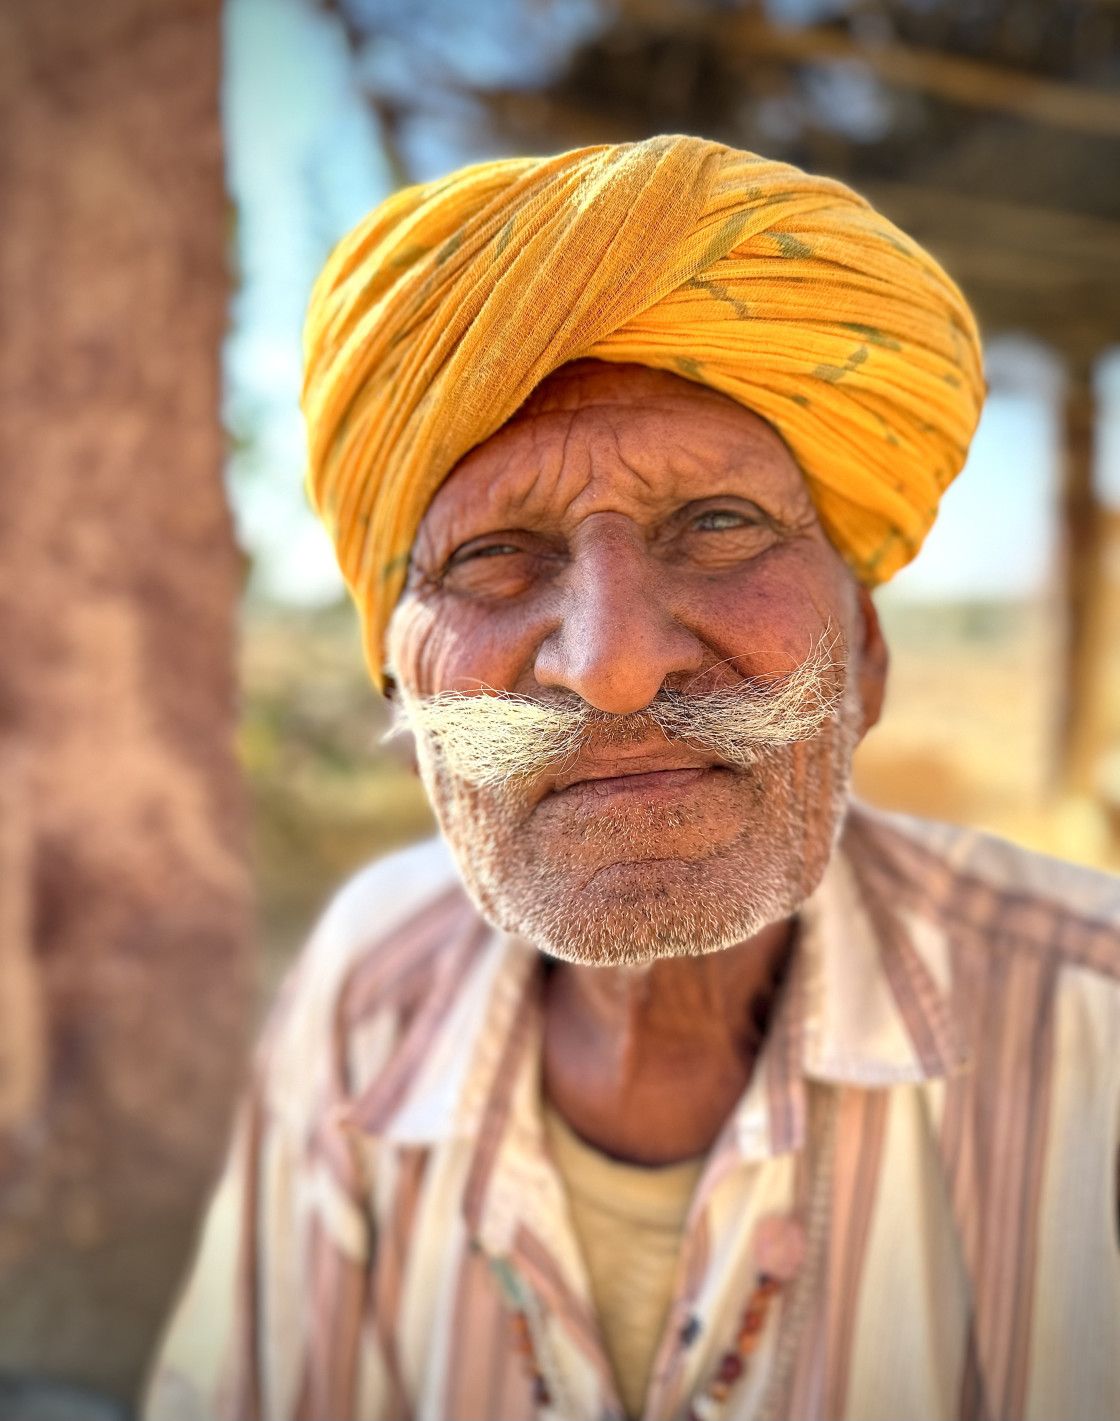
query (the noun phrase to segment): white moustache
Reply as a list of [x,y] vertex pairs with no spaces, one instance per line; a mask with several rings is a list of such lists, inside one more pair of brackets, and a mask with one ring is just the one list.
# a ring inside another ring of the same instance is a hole
[[767,749],[813,738],[836,710],[843,694],[843,665],[833,657],[833,639],[826,634],[794,670],[778,678],[748,679],[708,693],[662,689],[642,712],[619,716],[602,712],[582,701],[556,702],[492,690],[471,694],[447,692],[423,699],[402,691],[403,728],[411,729],[451,775],[479,788],[493,788],[561,770],[585,749],[647,740],[652,732],[712,755],[729,766],[748,767]]

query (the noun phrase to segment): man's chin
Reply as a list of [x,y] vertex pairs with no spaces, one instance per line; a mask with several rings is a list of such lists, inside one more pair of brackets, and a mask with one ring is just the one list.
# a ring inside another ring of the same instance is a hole
[[585,924],[569,922],[562,924],[550,925],[526,924],[519,935],[547,956],[561,961],[588,966],[646,967],[657,961],[701,956],[722,951],[748,939],[764,925],[750,926],[742,932],[701,939],[693,934],[689,924],[662,923],[652,932],[645,930],[645,924],[631,922],[608,925],[601,922]]
[[704,955],[733,947],[795,911],[805,895],[790,875],[769,871],[757,876],[721,863],[661,859],[607,865],[588,882],[576,885],[565,875],[533,874],[532,881],[482,885],[474,875],[464,875],[483,914],[496,926],[523,938],[551,957],[586,965],[641,966],[660,959]]
[[845,739],[840,768],[836,746],[824,741],[798,755],[788,746],[751,775],[714,777],[697,802],[665,806],[628,802],[591,813],[574,813],[562,797],[536,804],[510,792],[478,791],[426,767],[425,782],[466,887],[485,918],[555,957],[589,964],[642,964],[661,958],[707,955],[748,940],[764,928],[795,913],[823,876],[844,811],[850,753]]

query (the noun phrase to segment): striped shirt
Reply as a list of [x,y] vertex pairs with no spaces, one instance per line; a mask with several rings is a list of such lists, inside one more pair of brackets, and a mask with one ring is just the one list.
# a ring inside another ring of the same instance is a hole
[[[823,883],[800,912],[797,947],[760,1060],[711,1153],[687,1215],[673,1297],[642,1414],[647,1418],[884,1418],[1099,1421],[1120,1415],[1120,1254],[1117,1225],[1117,1150],[1120,1133],[1120,882],[977,834],[853,808]],[[540,1093],[543,960],[530,946],[485,924],[460,888],[447,849],[431,842],[367,868],[340,893],[316,931],[272,1018],[196,1262],[149,1383],[148,1421],[209,1417],[455,1421],[623,1416],[562,1185],[544,1142]],[[782,1289],[738,1375],[713,1398],[712,1385],[759,1279],[757,1241],[775,1222],[800,1236],[799,1268]]]

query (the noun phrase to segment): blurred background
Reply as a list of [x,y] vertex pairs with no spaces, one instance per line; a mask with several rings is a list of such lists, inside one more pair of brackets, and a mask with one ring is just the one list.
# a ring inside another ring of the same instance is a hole
[[8,317],[0,357],[0,1083],[0,1417],[126,1415],[222,1147],[250,1035],[325,896],[359,863],[433,830],[418,782],[382,741],[386,712],[370,688],[331,549],[303,500],[299,333],[310,284],[335,240],[393,189],[477,160],[685,130],[845,179],[934,252],[965,290],[984,328],[990,396],[972,453],[918,562],[877,595],[895,660],[885,720],[859,751],[856,791],[878,805],[987,828],[1045,852],[1120,868],[1120,3],[1116,0],[474,0],[99,0],[9,0],[0,19],[0,290]]

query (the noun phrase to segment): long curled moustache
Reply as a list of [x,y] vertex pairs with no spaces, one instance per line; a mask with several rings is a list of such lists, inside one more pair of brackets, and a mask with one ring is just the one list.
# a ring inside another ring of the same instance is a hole
[[403,723],[398,729],[411,729],[452,775],[479,788],[495,788],[562,771],[585,749],[640,742],[655,734],[712,755],[730,766],[750,767],[765,750],[812,738],[836,710],[844,691],[843,663],[834,656],[836,638],[827,630],[797,667],[782,676],[749,678],[710,692],[662,689],[644,710],[628,715],[611,715],[578,700],[543,700],[488,688],[478,693],[445,692],[423,699],[401,690]]

